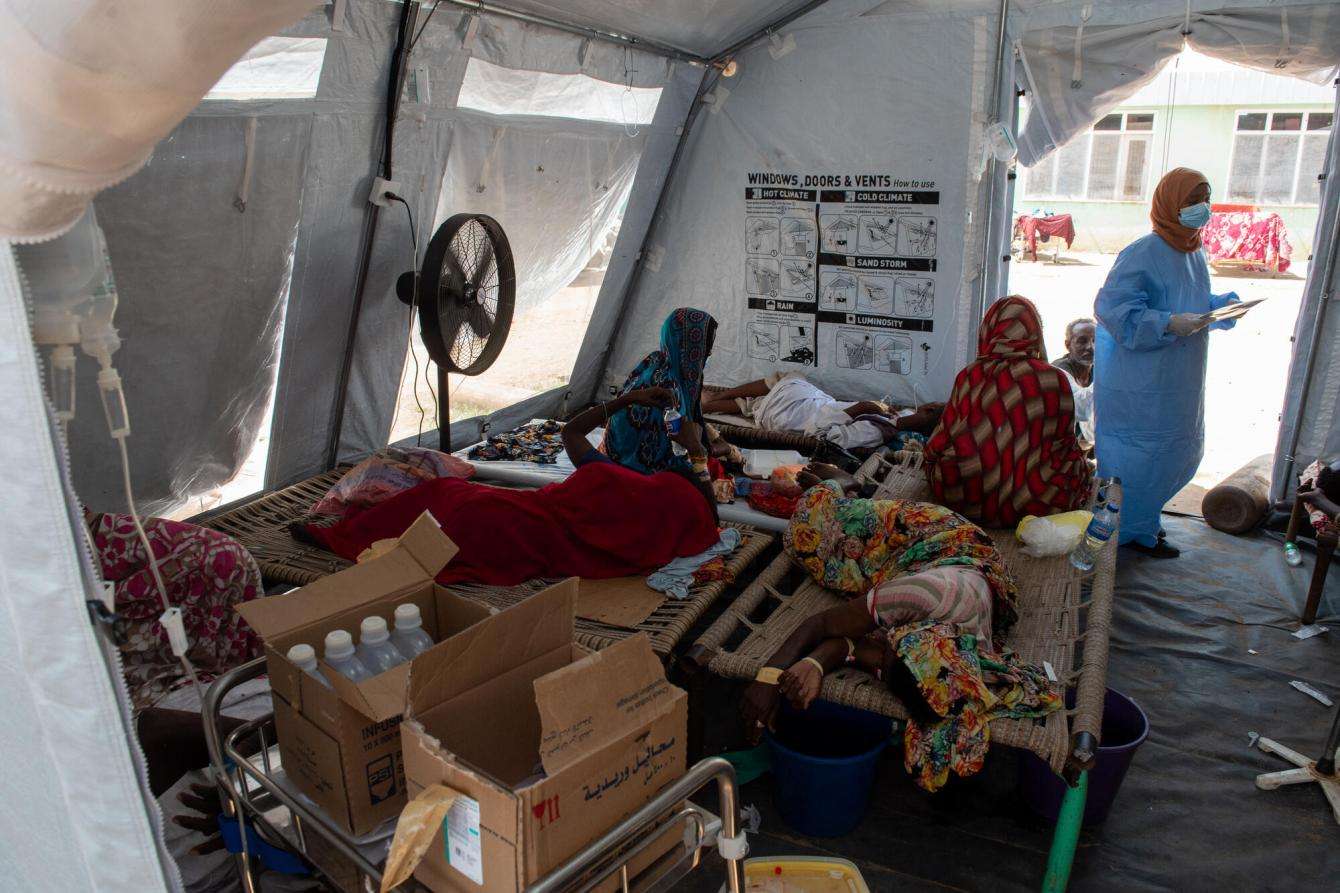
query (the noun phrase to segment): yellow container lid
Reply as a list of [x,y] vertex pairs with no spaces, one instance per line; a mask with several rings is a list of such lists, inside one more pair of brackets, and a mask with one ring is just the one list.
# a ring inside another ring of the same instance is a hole
[[869,889],[856,865],[848,860],[836,858],[795,856],[747,858],[744,866],[747,893],[869,893]]

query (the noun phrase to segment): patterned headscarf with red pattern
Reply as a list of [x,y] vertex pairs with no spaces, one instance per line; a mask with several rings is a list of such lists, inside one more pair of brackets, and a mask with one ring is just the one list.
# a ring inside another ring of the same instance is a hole
[[992,304],[979,327],[978,358],[959,373],[941,420],[925,448],[930,486],[937,501],[990,528],[1012,526],[1027,514],[1042,516],[1086,506],[1092,483],[1092,469],[1079,444],[1075,428],[1073,397],[1065,373],[1047,363],[1040,318],[1031,300],[1014,295]]

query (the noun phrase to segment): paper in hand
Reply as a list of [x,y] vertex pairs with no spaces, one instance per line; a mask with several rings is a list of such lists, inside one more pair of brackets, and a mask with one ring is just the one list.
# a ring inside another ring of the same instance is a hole
[[1201,315],[1199,318],[1202,322],[1209,323],[1226,320],[1236,319],[1246,314],[1249,309],[1263,302],[1266,299],[1255,299],[1250,301],[1236,302]]

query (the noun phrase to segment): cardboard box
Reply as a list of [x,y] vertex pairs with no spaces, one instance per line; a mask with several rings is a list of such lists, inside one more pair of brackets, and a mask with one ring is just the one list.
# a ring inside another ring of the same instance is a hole
[[[571,578],[477,624],[417,660],[410,678],[410,704],[402,728],[406,776],[411,795],[440,782],[470,798],[454,805],[414,875],[433,890],[516,891],[538,879],[655,796],[662,787],[684,774],[686,759],[687,695],[668,682],[646,636],[635,636],[592,655],[572,641],[577,581]],[[676,827],[639,857],[647,864],[683,839]]]
[[[237,609],[264,641],[273,697],[278,740],[285,771],[295,784],[337,822],[355,835],[365,834],[399,813],[407,800],[399,730],[411,670],[431,652],[445,647],[446,640],[492,614],[487,607],[452,595],[432,581],[458,549],[425,512],[388,552],[284,595],[250,601]],[[321,661],[321,670],[333,687],[328,688],[290,663],[285,654],[297,643],[311,644],[321,656],[326,633],[342,628],[357,637],[361,619],[376,614],[392,625],[395,606],[408,602],[418,604],[426,631],[439,643],[427,653],[362,683],[354,683]]]

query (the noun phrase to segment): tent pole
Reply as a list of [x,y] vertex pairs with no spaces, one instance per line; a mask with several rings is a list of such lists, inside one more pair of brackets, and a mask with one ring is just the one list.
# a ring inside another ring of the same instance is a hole
[[710,61],[716,63],[724,61],[761,38],[769,36],[799,18],[813,10],[825,4],[828,0],[809,0],[811,1],[774,21],[743,39],[731,45],[713,56]]
[[[987,203],[982,250],[982,264],[979,288],[975,303],[973,324],[978,324],[986,311],[989,264],[995,262],[990,255],[993,244],[993,231],[996,225],[995,214],[998,163],[994,156],[989,159],[985,174],[988,185]],[[1005,57],[1006,31],[1010,0],[1001,0],[996,45],[995,67],[991,100],[992,111],[987,127],[999,123],[1001,116],[1001,90]]]
[[516,10],[490,2],[486,3],[481,0],[440,0],[454,6],[472,10],[477,13],[497,15],[570,33],[583,37],[635,48],[646,52],[680,61],[700,63],[708,62],[706,58],[663,44],[634,35],[623,34],[583,25],[569,23],[539,15]]
[[[1327,322],[1327,310],[1335,293],[1332,286],[1336,268],[1336,256],[1340,251],[1340,227],[1331,227],[1331,244],[1327,245],[1327,260],[1321,272],[1320,296],[1317,302],[1317,318],[1312,327],[1312,337],[1308,344],[1308,365],[1302,376],[1302,387],[1298,393],[1298,405],[1293,414],[1293,430],[1289,434],[1289,451],[1284,454],[1284,471],[1280,483],[1280,496],[1286,496],[1293,488],[1293,466],[1297,463],[1298,441],[1302,440],[1302,417],[1308,408],[1308,395],[1312,388],[1312,376],[1317,366],[1317,350],[1321,345],[1321,332]],[[1327,189],[1340,189],[1335,183],[1328,180],[1324,183]],[[1336,146],[1332,146],[1332,152],[1339,150]],[[1275,481],[1270,481],[1273,489]]]
[[[380,206],[369,203],[365,208],[361,252],[357,271],[353,305],[351,309],[344,353],[336,387],[336,401],[325,456],[325,466],[328,470],[336,467],[347,399],[347,389],[351,373],[356,337],[379,219]],[[389,179],[391,175],[390,137],[398,110],[398,104],[407,70],[404,64],[420,9],[420,0],[407,0],[402,10],[396,52],[392,57],[389,78],[395,89],[388,88],[387,117],[381,157],[376,168]]]
[[691,130],[702,107],[702,99],[709,87],[709,77],[717,70],[710,66],[705,68],[700,84],[683,123],[676,146],[668,166],[632,271],[622,294],[619,308],[610,336],[601,353],[598,372],[592,392],[585,397],[588,401],[593,399],[605,377],[610,357],[627,315],[629,306],[636,292],[645,263],[646,248],[652,240],[672,182],[683,155]]

